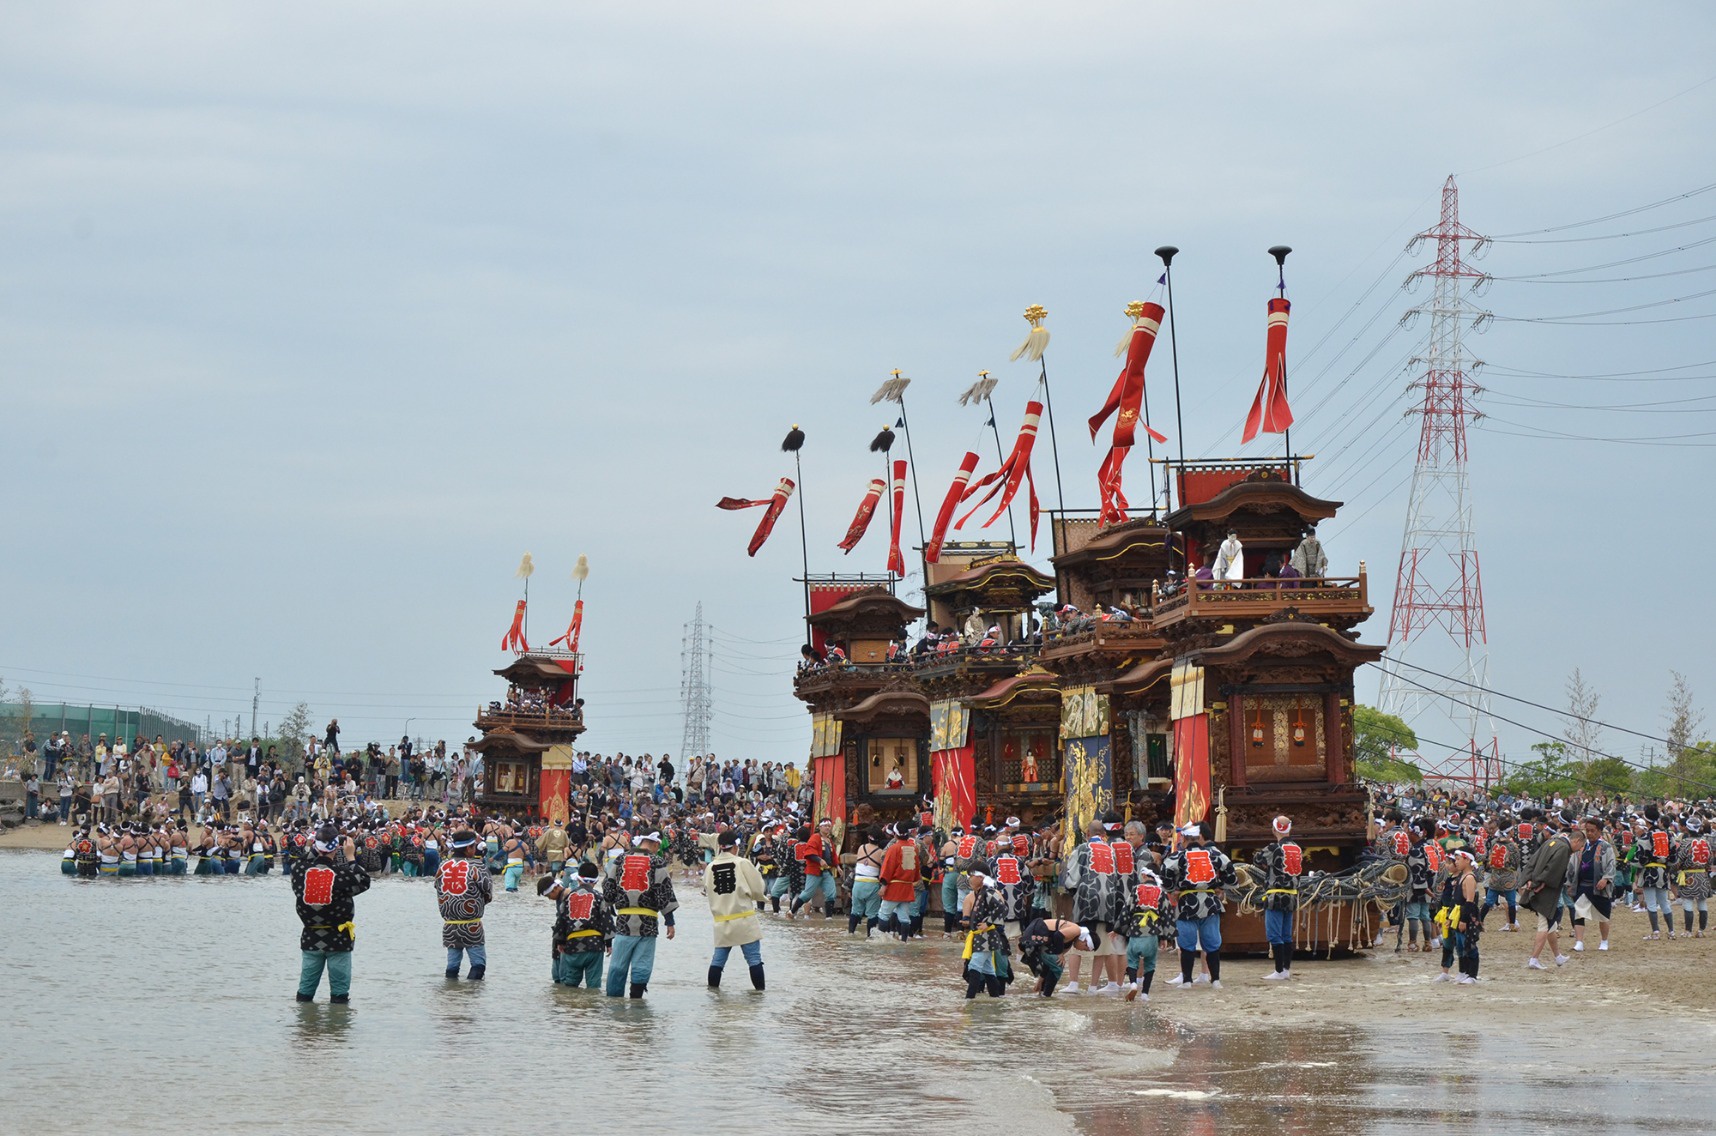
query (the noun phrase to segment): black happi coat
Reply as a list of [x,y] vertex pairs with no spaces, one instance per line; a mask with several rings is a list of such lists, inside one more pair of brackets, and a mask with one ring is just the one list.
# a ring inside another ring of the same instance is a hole
[[[354,897],[368,889],[372,880],[356,861],[334,862],[328,859],[317,858],[312,860],[301,860],[293,865],[291,878],[298,916],[303,924],[299,948],[304,951],[349,952],[354,948],[353,923],[355,912]],[[327,893],[327,902],[307,904],[305,897],[307,883],[319,886],[327,882],[319,873],[324,870],[331,871],[333,878]]]

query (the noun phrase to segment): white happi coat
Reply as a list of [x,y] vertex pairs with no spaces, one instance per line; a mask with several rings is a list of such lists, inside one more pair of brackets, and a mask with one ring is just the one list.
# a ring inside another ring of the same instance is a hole
[[731,948],[759,940],[761,936],[756,904],[766,899],[766,886],[762,876],[754,864],[730,851],[723,851],[714,857],[704,870],[704,884],[714,922],[714,946]]

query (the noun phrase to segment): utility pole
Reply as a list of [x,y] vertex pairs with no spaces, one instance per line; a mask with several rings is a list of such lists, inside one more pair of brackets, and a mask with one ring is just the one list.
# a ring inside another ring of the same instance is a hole
[[[1428,310],[1432,323],[1425,354],[1412,360],[1424,368],[1410,389],[1422,388],[1422,403],[1408,413],[1421,416],[1421,430],[1401,551],[1388,640],[1391,661],[1414,660],[1428,669],[1404,671],[1392,664],[1384,672],[1378,707],[1416,726],[1421,715],[1434,712],[1433,721],[1449,724],[1463,750],[1431,764],[1433,778],[1474,788],[1487,787],[1500,777],[1499,752],[1487,689],[1487,639],[1478,555],[1475,544],[1467,462],[1467,420],[1477,416],[1470,399],[1482,390],[1468,378],[1482,363],[1463,353],[1462,332],[1482,325],[1490,316],[1467,297],[1487,276],[1464,262],[1462,241],[1477,247],[1486,239],[1460,223],[1456,182],[1451,174],[1444,183],[1439,224],[1415,237],[1409,249],[1425,241],[1435,241],[1435,263],[1411,274],[1407,283],[1426,277],[1435,282],[1431,300],[1406,312],[1403,325]],[[1449,682],[1428,672],[1450,675]]]
[[257,732],[257,719],[260,695],[260,677],[255,677],[254,682],[254,689],[251,716],[251,733],[253,737],[259,736]]

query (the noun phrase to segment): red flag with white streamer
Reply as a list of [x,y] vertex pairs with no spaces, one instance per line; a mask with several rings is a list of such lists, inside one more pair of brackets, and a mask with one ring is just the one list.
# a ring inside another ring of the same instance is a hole
[[1285,388],[1285,353],[1290,302],[1284,298],[1272,298],[1268,303],[1265,370],[1253,404],[1248,414],[1241,443],[1248,443],[1261,432],[1282,433],[1292,426],[1293,420]]
[[529,652],[529,646],[524,636],[523,627],[527,604],[523,599],[516,603],[515,613],[509,630],[503,637],[501,644],[503,650],[512,650],[516,653]]
[[962,498],[964,489],[969,482],[979,459],[978,453],[967,452],[942,504],[925,552],[926,563],[936,563],[956,507]]
[[903,518],[903,506],[907,468],[907,460],[898,459],[893,462],[891,491],[892,497],[891,537],[888,558],[888,570],[897,575],[904,576],[905,570],[901,546],[901,529]]
[[961,528],[986,503],[1000,493],[1001,499],[995,512],[981,527],[988,528],[1006,511],[1022,483],[1028,488],[1031,546],[1033,550],[1038,523],[1039,505],[1035,492],[1030,460],[1043,408],[1043,403],[1032,401],[1027,404],[1024,421],[1012,452],[998,470],[973,483],[963,491],[962,500],[971,497],[986,486],[990,489],[954,527]]
[[838,546],[848,554],[864,536],[872,519],[876,507],[885,488],[883,479],[872,479],[845,536]]
[[716,507],[725,510],[739,510],[757,507],[766,507],[766,511],[752,537],[747,549],[749,556],[754,556],[768,538],[774,525],[794,490],[795,484],[790,478],[782,478],[770,499],[744,499],[725,497],[718,501]]
[[[1088,421],[1093,442],[1101,427],[1111,414],[1116,416],[1110,449],[1099,469],[1100,524],[1106,525],[1125,520],[1127,503],[1123,490],[1123,468],[1141,419],[1146,365],[1157,337],[1165,310],[1162,305],[1152,302],[1134,302],[1126,308],[1134,320],[1123,367],[1102,408]],[[1166,436],[1144,423],[1147,434],[1157,442],[1166,443]]]

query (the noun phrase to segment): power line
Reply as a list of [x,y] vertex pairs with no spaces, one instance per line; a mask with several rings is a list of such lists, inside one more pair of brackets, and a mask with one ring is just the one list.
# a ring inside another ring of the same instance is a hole
[[1501,240],[1559,232],[1626,217],[1698,196],[1716,189],[1716,181],[1697,188],[1643,205],[1597,217],[1546,228],[1496,235],[1492,240]]
[[[1665,769],[1656,769],[1640,765],[1623,758],[1592,748],[1586,747],[1587,754],[1595,754],[1599,757],[1619,762],[1636,771],[1656,772],[1680,782],[1702,788],[1716,788],[1703,782],[1672,773]],[[1419,682],[1409,677],[1392,672],[1380,663],[1367,664],[1376,666],[1393,680],[1404,682],[1474,711],[1478,709],[1474,704],[1461,699],[1453,693]],[[1540,735],[1547,733],[1538,728],[1493,712],[1487,707],[1482,711],[1488,716]],[[1461,680],[1454,680],[1460,685],[1490,693],[1487,689]],[[1557,711],[1550,711],[1559,714],[1565,712]],[[1453,752],[1464,752],[1462,749]],[[1620,727],[1613,727],[1620,731]]]
[[[1492,688],[1481,688],[1486,693],[1494,695],[1508,701],[1516,702],[1588,724],[1610,729],[1669,746],[1674,745],[1668,739],[1635,730],[1549,706],[1518,696],[1511,695]],[[1450,681],[1461,681],[1421,666],[1396,659],[1389,659],[1391,663],[1411,668]]]
[[1667,225],[1621,233],[1603,234],[1591,236],[1562,238],[1552,238],[1539,240],[1529,239],[1490,238],[1490,243],[1525,244],[1555,244],[1584,243],[1607,240],[1623,239],[1679,229],[1705,223],[1716,220],[1716,213]]
[[[1710,289],[1698,293],[1623,307],[1561,316],[1527,317],[1500,315],[1491,315],[1493,319],[1504,322],[1549,323],[1572,323],[1586,320],[1591,317],[1620,314],[1672,305],[1716,295],[1716,289]],[[1701,316],[1682,317],[1682,319],[1709,318],[1716,312]],[[1670,321],[1638,321],[1643,322],[1674,322]]]
[[[1674,448],[1705,448],[1716,443],[1686,441],[1681,439],[1716,437],[1716,431],[1684,434],[1635,437],[1613,437],[1573,434],[1509,421],[1492,416],[1486,416],[1480,426],[1484,431],[1503,435],[1538,439],[1660,446]],[[1514,431],[1495,429],[1491,422],[1516,427]],[[1529,433],[1522,433],[1517,431],[1534,431]]]
[[1575,143],[1637,118],[1696,91],[1716,81],[1715,74],[1689,87],[1641,109],[1561,141],[1533,151],[1463,172],[1469,174],[1483,172],[1529,159]]

